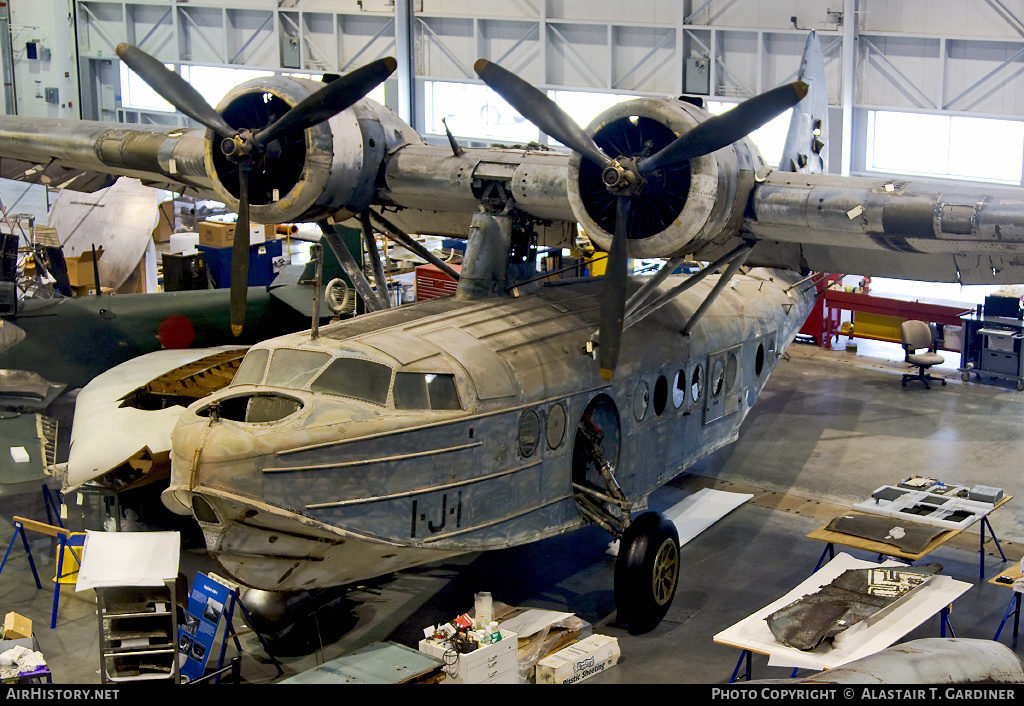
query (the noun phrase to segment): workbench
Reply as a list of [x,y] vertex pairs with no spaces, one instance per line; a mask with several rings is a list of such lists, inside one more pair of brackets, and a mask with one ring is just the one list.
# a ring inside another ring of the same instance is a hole
[[[985,532],[986,526],[1004,562],[1007,561],[987,515],[1001,507],[1011,500],[1013,496],[1006,495],[993,505],[992,510],[962,528],[945,528],[944,532],[933,540],[921,551],[914,553],[902,550],[893,544],[828,530],[830,522],[806,535],[807,538],[825,542],[827,546],[819,559],[819,568],[827,555],[835,556],[834,545],[838,544],[856,549],[861,549],[881,555],[897,558],[909,563],[923,558],[947,542],[973,524],[980,524],[979,555],[979,580],[984,580],[984,556]],[[894,524],[905,526],[942,526],[927,522],[927,517],[912,521],[902,517],[893,517]],[[868,515],[872,513],[854,511],[846,514],[855,515]]]
[[[841,289],[829,288],[824,291],[822,324],[823,328],[821,346],[826,348],[833,338],[842,334],[850,337],[901,343],[900,326],[905,320],[919,320],[943,326],[961,326],[960,316],[966,311],[966,306],[955,304],[950,305],[875,296],[865,292],[849,292]],[[847,330],[843,330],[841,311],[850,311],[852,315],[852,326]],[[938,342],[938,348],[945,350],[959,350],[959,347],[946,346],[944,339]]]
[[714,642],[743,650],[730,681],[735,681],[743,661],[747,660],[746,679],[750,679],[750,654],[754,652],[769,656],[769,665],[798,669],[831,669],[887,648],[935,615],[941,615],[941,637],[946,637],[949,607],[954,600],[970,589],[971,584],[936,574],[925,584],[903,598],[887,607],[884,616],[874,621],[863,621],[847,629],[848,634],[841,644],[824,642],[813,650],[800,650],[777,641],[765,620],[768,616],[798,600],[819,590],[830,583],[848,569],[899,567],[900,563],[890,560],[880,563],[859,560],[845,553],[840,553],[791,591],[772,603],[714,636]]

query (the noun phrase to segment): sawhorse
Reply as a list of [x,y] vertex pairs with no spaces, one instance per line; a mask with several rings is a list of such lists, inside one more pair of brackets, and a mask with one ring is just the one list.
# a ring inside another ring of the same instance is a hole
[[77,569],[62,575],[65,548],[70,551],[80,567],[82,558],[80,553],[76,553],[70,541],[73,533],[67,529],[16,516],[13,519],[14,533],[0,565],[1,574],[16,539],[20,535],[37,588],[42,589],[41,585],[25,532],[26,528],[58,539],[57,567],[55,572],[54,585],[55,583],[50,629],[55,628],[57,616],[61,579],[76,573]]
[[994,641],[998,641],[1001,632],[1011,614],[1014,616],[1013,629],[1013,636],[1012,647],[1016,649],[1019,629],[1019,623],[1021,608],[1021,592],[1014,591],[1002,620],[993,638]]

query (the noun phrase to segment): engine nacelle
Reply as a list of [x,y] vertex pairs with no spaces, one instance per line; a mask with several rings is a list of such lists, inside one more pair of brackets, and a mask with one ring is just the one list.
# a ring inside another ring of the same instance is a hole
[[[326,121],[304,130],[288,133],[268,145],[265,162],[253,170],[250,182],[250,219],[256,223],[311,222],[343,210],[357,212],[369,205],[375,193],[378,171],[386,154],[404,144],[422,142],[421,138],[389,110],[372,100],[364,99]],[[216,108],[231,126],[255,131],[270,124],[306,97],[323,87],[323,83],[301,78],[277,76],[250,80],[234,87]],[[239,190],[238,167],[224,156],[220,149],[221,138],[207,130],[205,156],[206,169],[220,198],[230,209],[237,210]]]
[[[641,193],[634,197],[628,251],[630,258],[654,258],[693,255],[712,246],[722,245],[737,233],[753,183],[771,171],[748,137],[730,146],[666,169],[646,183]],[[640,99],[617,104],[600,115],[586,128],[600,148],[611,157],[631,157],[652,155],[711,116],[705,109],[681,100]],[[615,225],[615,196],[606,189],[601,178],[601,168],[575,152],[569,161],[568,195],[570,204],[583,229],[596,245],[605,250],[610,248]]]

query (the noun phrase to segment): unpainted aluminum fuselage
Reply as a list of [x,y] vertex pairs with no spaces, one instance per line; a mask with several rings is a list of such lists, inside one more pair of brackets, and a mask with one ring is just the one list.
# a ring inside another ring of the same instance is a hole
[[[243,584],[264,590],[289,591],[347,584],[455,554],[507,547],[543,539],[588,524],[575,504],[573,482],[603,483],[576,436],[585,410],[603,434],[602,450],[634,511],[645,506],[649,493],[697,460],[733,440],[779,357],[800,329],[815,296],[789,271],[756,269],[734,277],[688,336],[680,333],[718,278],[711,276],[624,332],[621,363],[612,382],[602,380],[597,361],[582,351],[598,325],[601,279],[555,282],[523,296],[465,302],[453,297],[408,305],[321,328],[317,339],[308,333],[283,336],[252,347],[278,356],[283,349],[326,353],[300,378],[268,386],[260,371],[257,385],[237,383],[188,408],[173,433],[172,480],[164,502],[197,516],[211,554],[225,572]],[[460,410],[396,409],[396,384],[388,381],[376,403],[309,389],[337,357],[362,359],[399,373],[454,376]],[[252,415],[253,404],[278,411],[262,417]],[[664,291],[680,282],[677,275],[659,285]]]

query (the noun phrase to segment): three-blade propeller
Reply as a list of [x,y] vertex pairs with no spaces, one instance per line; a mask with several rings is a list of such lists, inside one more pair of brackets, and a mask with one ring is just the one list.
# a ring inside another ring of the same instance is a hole
[[249,182],[254,171],[261,168],[269,145],[287,133],[307,129],[325,121],[356,103],[394,72],[397,67],[396,59],[389,57],[377,60],[331,82],[305,98],[268,126],[233,127],[190,85],[177,73],[167,68],[163,63],[136,47],[123,43],[117,47],[117,54],[127,66],[177,110],[204,126],[221,139],[220,149],[227,159],[238,166],[239,174],[238,214],[233,241],[230,301],[230,320],[234,335],[240,335],[244,322],[248,281],[249,247]]
[[727,112],[709,119],[676,139],[658,152],[648,157],[627,155],[609,156],[596,143],[593,138],[544,93],[512,73],[485,59],[479,59],[473,67],[482,80],[520,113],[544,132],[592,162],[602,169],[602,180],[608,191],[616,196],[616,218],[602,296],[598,337],[598,356],[602,377],[612,379],[618,359],[626,296],[627,242],[631,231],[630,222],[632,200],[643,187],[645,180],[658,171],[716,151],[733,143],[798,103],[807,93],[807,85],[799,81],[776,88],[747,100]]

